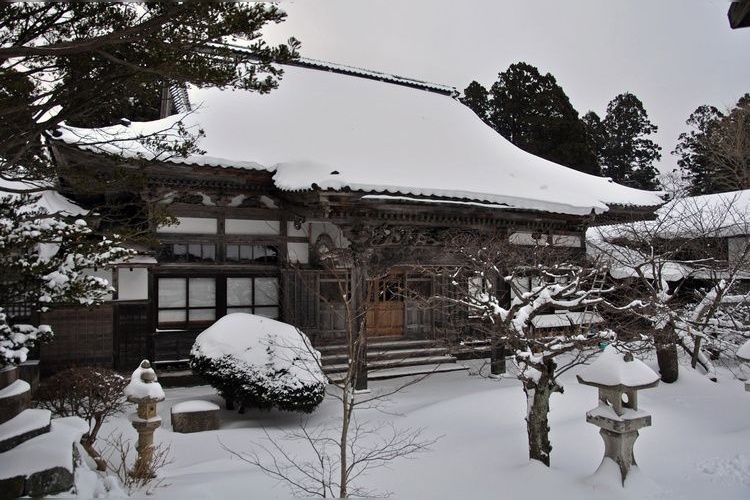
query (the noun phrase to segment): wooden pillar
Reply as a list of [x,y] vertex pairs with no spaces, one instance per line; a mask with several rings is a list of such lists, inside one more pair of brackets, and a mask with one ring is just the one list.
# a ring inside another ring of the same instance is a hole
[[500,375],[506,373],[506,348],[505,341],[501,341],[493,340],[491,347],[491,375]]
[[351,286],[352,294],[353,330],[350,334],[349,342],[350,358],[354,366],[354,376],[353,385],[355,390],[368,390],[368,375],[366,318],[368,305],[367,300],[368,274],[366,264],[355,258],[351,276],[352,281]]
[[371,245],[372,228],[365,226],[357,226],[349,229],[347,236],[350,241],[350,247],[352,263],[351,280],[351,291],[352,303],[351,308],[353,316],[351,323],[348,341],[349,345],[350,361],[353,365],[353,379],[352,383],[354,390],[361,391],[367,390],[368,386],[367,331],[367,312],[369,304],[368,291],[370,266],[373,258],[373,249]]

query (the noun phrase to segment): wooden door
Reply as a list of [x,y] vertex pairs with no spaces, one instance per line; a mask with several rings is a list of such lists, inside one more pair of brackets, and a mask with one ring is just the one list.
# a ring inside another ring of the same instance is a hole
[[370,282],[369,299],[366,320],[367,333],[369,337],[400,336],[404,335],[405,319],[405,305],[403,293],[404,283],[403,275],[396,275],[374,280]]

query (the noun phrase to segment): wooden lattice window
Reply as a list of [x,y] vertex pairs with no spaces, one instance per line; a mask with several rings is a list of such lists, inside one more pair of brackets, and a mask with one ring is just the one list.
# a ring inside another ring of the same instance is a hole
[[178,277],[176,278],[158,278],[158,328],[180,328],[208,326],[216,319],[216,278],[196,278]]

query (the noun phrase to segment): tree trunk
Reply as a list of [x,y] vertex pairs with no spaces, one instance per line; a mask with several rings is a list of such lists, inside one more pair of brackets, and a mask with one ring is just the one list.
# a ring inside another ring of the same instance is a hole
[[671,325],[669,325],[663,329],[655,332],[655,342],[658,364],[662,381],[666,383],[672,383],[677,381],[679,373],[678,354],[676,342],[676,336]]
[[81,439],[81,444],[84,449],[94,461],[96,464],[98,471],[107,471],[107,462],[98,451],[94,449],[93,444],[94,439],[91,438],[89,434],[85,434]]
[[339,498],[348,498],[348,484],[349,480],[348,457],[348,450],[349,444],[348,439],[348,435],[353,409],[353,396],[350,391],[350,384],[345,384],[342,400],[342,424],[339,445]]
[[556,384],[553,379],[555,364],[552,360],[548,360],[543,364],[533,365],[540,373],[539,380],[522,379],[525,393],[527,397],[528,406],[527,419],[527,429],[529,449],[529,459],[537,460],[548,466],[550,465],[550,455],[552,448],[549,438],[549,424],[548,419],[550,398],[553,392],[562,392],[562,388]]

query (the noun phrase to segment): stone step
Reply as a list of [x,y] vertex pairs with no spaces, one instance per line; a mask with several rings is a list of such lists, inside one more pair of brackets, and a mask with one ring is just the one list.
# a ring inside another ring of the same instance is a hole
[[8,421],[0,424],[0,453],[4,453],[33,438],[42,434],[49,432],[51,424],[51,411],[42,409],[27,409]]
[[26,495],[34,497],[63,493],[70,490],[74,483],[74,450],[82,435],[88,431],[88,425],[78,417],[52,419],[50,431],[35,437],[24,442],[9,451],[0,454],[0,490],[2,498],[14,498]]
[[0,391],[5,389],[19,379],[19,372],[16,366],[10,366],[0,367]]
[[447,362],[435,364],[413,365],[412,366],[378,370],[368,375],[368,380],[381,380],[408,376],[425,375],[469,370],[469,367],[455,362]]
[[[424,349],[438,347],[442,347],[441,343],[433,340],[371,340],[368,341],[368,351],[382,351],[398,349]],[[322,356],[347,353],[349,347],[345,344],[327,344],[329,345],[316,346],[315,349],[319,351]]]
[[[368,362],[368,372],[374,372],[378,370],[395,368],[400,367],[415,366],[433,364],[456,363],[456,357],[445,355],[443,356],[430,356],[414,357],[402,359],[388,359]],[[331,374],[345,372],[348,368],[348,363],[342,363],[333,365],[323,365],[323,371],[327,374]]]
[[[389,359],[404,359],[417,357],[438,356],[448,354],[448,349],[444,347],[430,347],[432,348],[416,349],[368,350],[367,356],[368,362]],[[342,353],[322,356],[322,365],[346,363],[348,359],[348,354]]]
[[[469,367],[461,364],[453,363],[438,363],[436,364],[427,364],[398,367],[368,371],[368,381],[391,379],[401,377],[427,375],[468,370]],[[342,373],[331,373],[329,377],[333,383],[340,382]]]
[[23,380],[17,379],[1,390],[0,391],[0,424],[4,423],[12,419],[31,406],[31,386]]
[[177,387],[189,387],[202,385],[206,385],[207,381],[198,375],[194,373],[187,366],[186,369],[176,369],[161,371],[157,372],[158,382],[164,387],[170,388]]

